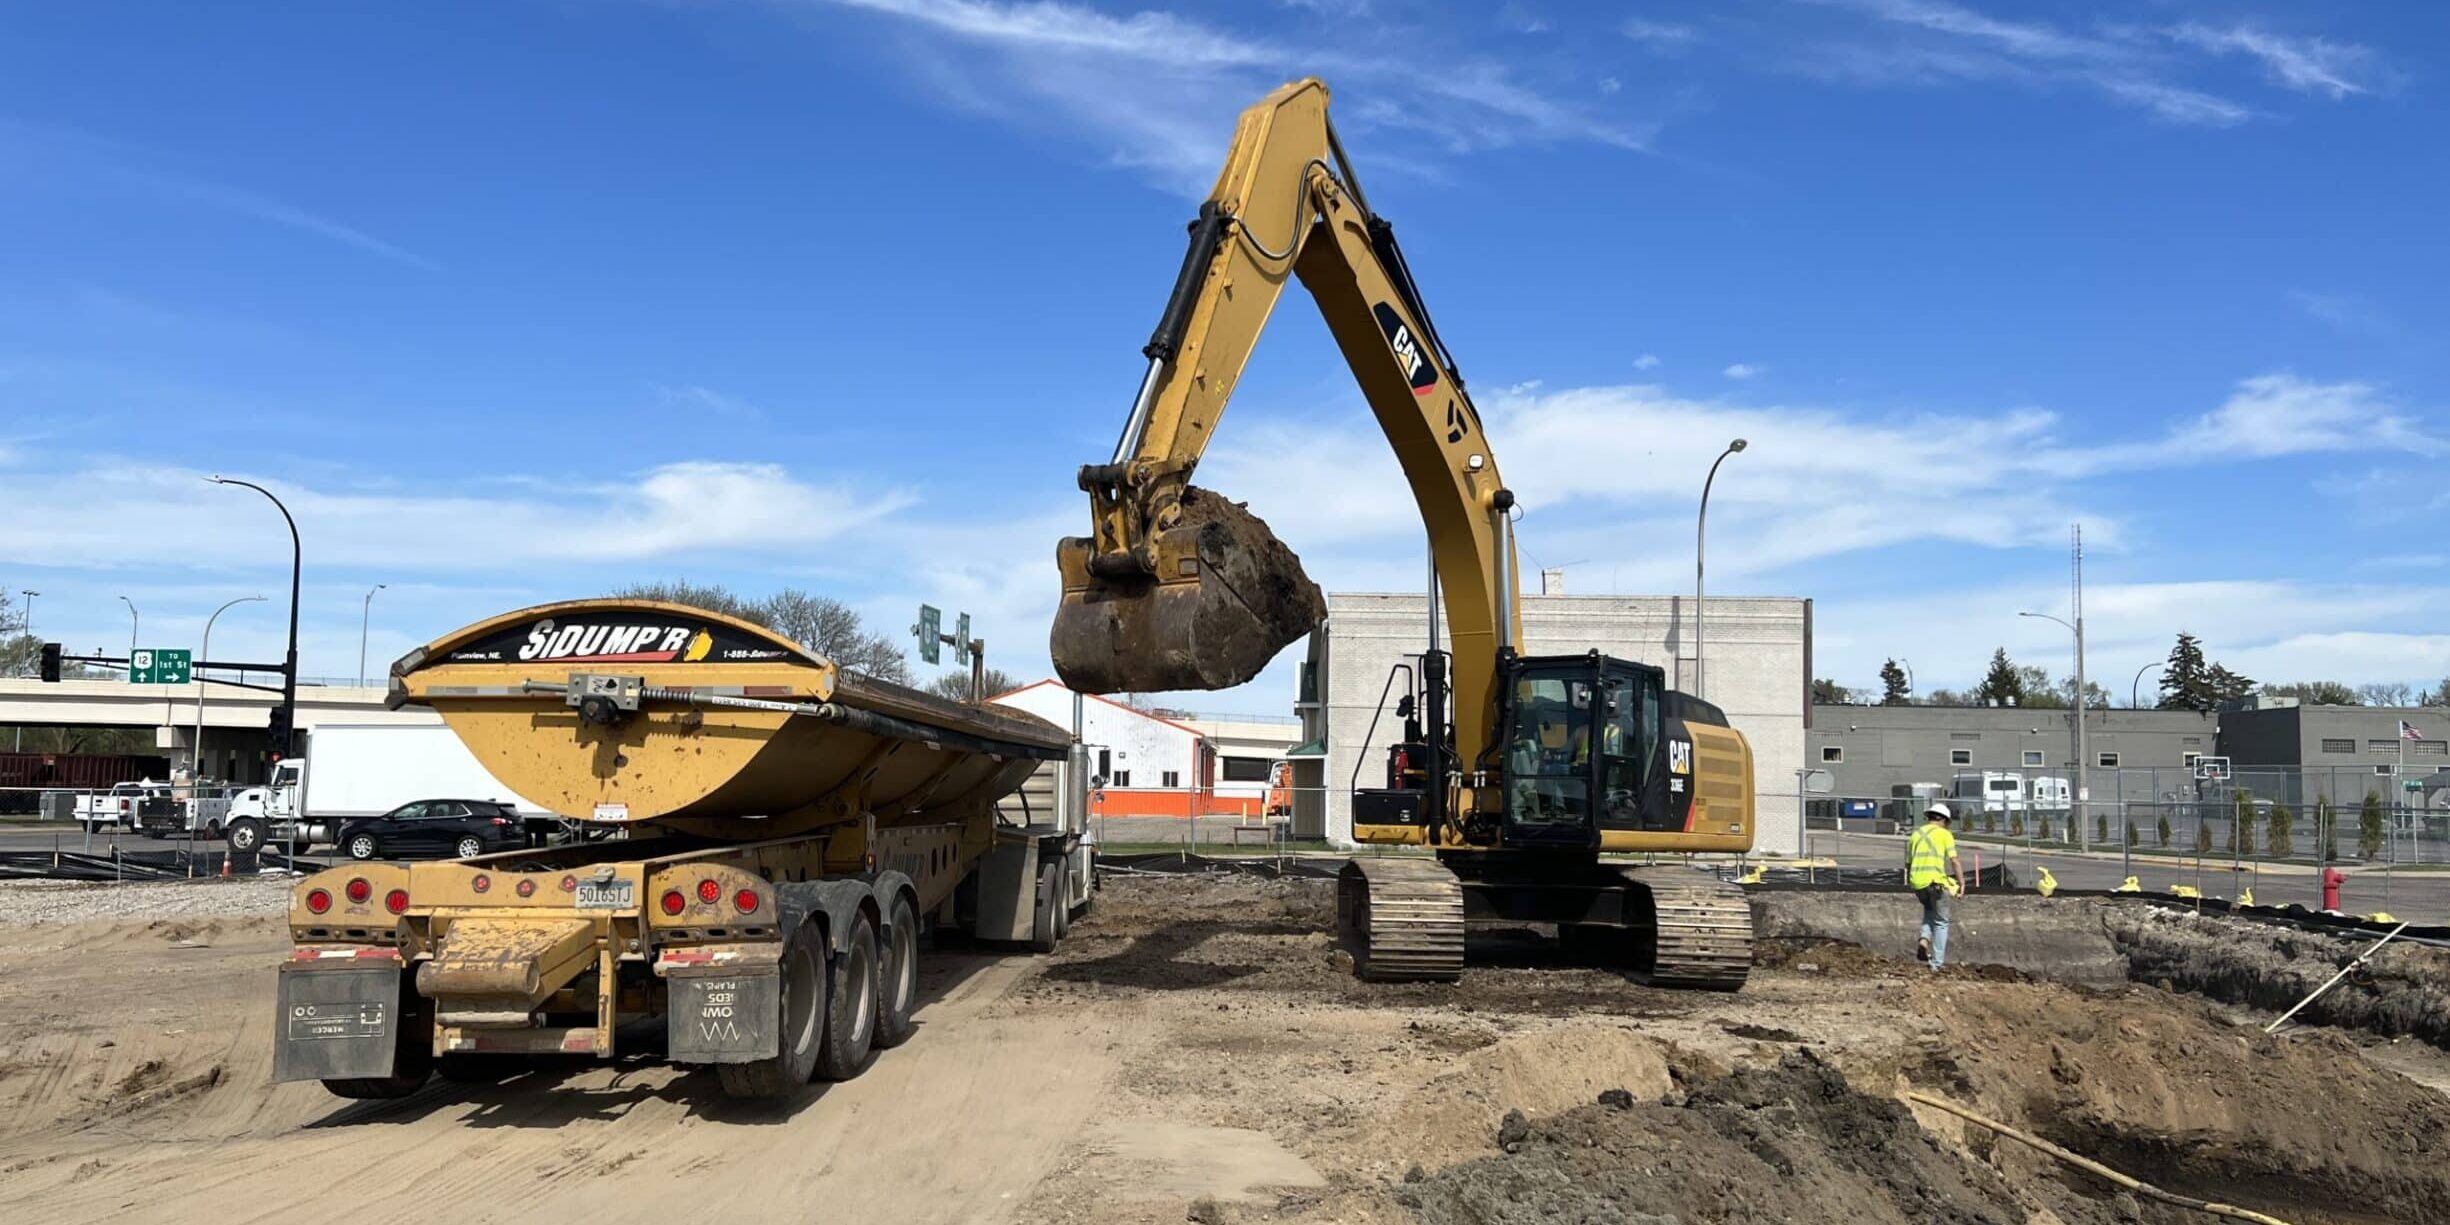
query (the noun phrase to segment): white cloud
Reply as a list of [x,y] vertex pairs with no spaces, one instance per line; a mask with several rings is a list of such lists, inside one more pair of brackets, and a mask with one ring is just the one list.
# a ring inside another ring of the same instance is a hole
[[2229,399],[2216,409],[2174,431],[2166,445],[2194,452],[2254,458],[2321,452],[2389,450],[2427,456],[2450,455],[2450,440],[2428,432],[2419,420],[2395,411],[2370,384],[2355,381],[2321,384],[2283,373],[2243,379]]
[[1640,18],[1629,18],[1620,23],[1618,29],[1623,36],[1655,52],[1670,53],[1681,50],[1698,40],[1698,34],[1692,27],[1680,24],[1650,21]]
[[2171,38],[2215,54],[2243,54],[2260,61],[2274,80],[2286,87],[2300,92],[2325,94],[2335,100],[2367,92],[2369,87],[2354,78],[2367,69],[2373,56],[2368,48],[2316,38],[2293,39],[2245,25],[2218,29],[2191,22],[2171,30]]
[[1738,362],[1727,366],[1721,372],[1724,377],[1733,380],[1750,380],[1767,369],[1762,365]]
[[1634,369],[1646,371],[1657,368],[1662,364],[1661,359],[1652,353],[1646,352],[1636,358],[1633,363]]
[[1620,92],[1622,88],[1622,83],[1616,76],[1602,77],[1597,86],[1601,93],[1612,95]]
[[[1425,38],[1413,38],[1409,54],[1395,59],[1249,37],[1171,13],[1144,11],[1121,17],[1062,0],[789,0],[793,7],[855,8],[905,23],[932,39],[914,68],[945,101],[1002,121],[1028,124],[1047,114],[1107,145],[1116,164],[1153,169],[1167,185],[1192,193],[1207,188],[1224,153],[1232,116],[1278,83],[1309,74],[1325,75],[1344,93],[1347,134],[1363,140],[1374,126],[1434,134],[1449,154],[1531,143],[1582,142],[1627,149],[1643,148],[1652,129],[1597,116],[1517,80],[1502,66],[1460,52],[1441,61]],[[1342,16],[1339,5],[1318,5],[1323,16]],[[927,64],[925,56],[953,56],[950,62]]]
[[674,386],[658,385],[653,389],[659,401],[666,405],[741,421],[758,421],[766,419],[767,414],[761,407],[742,398],[697,385]]

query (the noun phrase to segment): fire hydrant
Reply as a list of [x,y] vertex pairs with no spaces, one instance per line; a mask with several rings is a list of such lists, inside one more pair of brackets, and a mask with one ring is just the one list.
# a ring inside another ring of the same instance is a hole
[[2320,879],[2323,910],[2337,912],[2340,908],[2340,895],[2341,887],[2347,878],[2346,874],[2334,866],[2326,865],[2321,872]]

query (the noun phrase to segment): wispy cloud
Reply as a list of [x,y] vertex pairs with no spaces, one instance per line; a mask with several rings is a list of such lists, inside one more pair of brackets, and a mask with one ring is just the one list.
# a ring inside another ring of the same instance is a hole
[[1624,19],[1617,27],[1620,34],[1654,52],[1661,53],[1674,53],[1684,50],[1699,40],[1699,34],[1693,27],[1681,24],[1652,21],[1636,17]]
[[2215,54],[2242,54],[2260,61],[2273,79],[2288,88],[2302,92],[2323,94],[2335,99],[2368,92],[2368,86],[2355,78],[2369,70],[2374,55],[2368,48],[2316,38],[2293,39],[2247,25],[2220,29],[2188,22],[2170,31],[2172,39]]
[[269,195],[168,168],[172,155],[75,130],[0,117],[0,163],[14,162],[43,174],[21,176],[21,184],[63,177],[116,191],[235,215],[332,241],[392,261],[427,269],[437,266],[432,261],[358,228]]
[[1726,366],[1721,372],[1724,378],[1740,381],[1752,379],[1764,371],[1766,367],[1758,364],[1738,362]]
[[1662,363],[1661,359],[1653,353],[1645,352],[1638,356],[1632,364],[1635,369],[1646,371],[1659,367]]
[[2309,317],[2344,332],[2388,334],[2396,331],[2396,326],[2385,312],[2360,296],[2352,294],[2292,290],[2288,297]]
[[762,421],[769,416],[762,407],[739,397],[697,385],[675,386],[657,385],[654,389],[658,401],[666,405],[713,415],[737,421]]
[[[1580,142],[1629,149],[1645,148],[1655,125],[1609,118],[1520,81],[1510,68],[1462,49],[1441,57],[1427,35],[1412,39],[1406,57],[1356,56],[1338,49],[1248,35],[1173,13],[1146,11],[1117,15],[1061,0],[771,0],[796,10],[852,9],[901,23],[922,36],[925,54],[958,57],[951,64],[913,65],[947,102],[1015,123],[1052,110],[1070,127],[1108,144],[1113,162],[1157,170],[1170,187],[1203,190],[1212,179],[1235,113],[1278,82],[1315,73],[1331,77],[1347,95],[1346,123],[1360,133],[1374,127],[1434,133],[1449,154],[1526,144]],[[1350,19],[1337,5],[1316,5],[1321,20]]]
[[2083,31],[2045,21],[2004,19],[1949,0],[1805,0],[1873,20],[1875,31],[1858,31],[1807,51],[1791,67],[1801,73],[1868,84],[1927,85],[1944,82],[1996,81],[2031,88],[2084,88],[2178,125],[2231,126],[2257,117],[2256,106],[2191,84],[2186,77],[2208,58],[2242,54],[2260,60],[2274,81],[2294,91],[2340,99],[2366,90],[2356,75],[2369,69],[2374,56],[2366,48],[2320,39],[2289,39],[2252,27],[2217,28],[2191,23],[2164,30],[2107,23]]

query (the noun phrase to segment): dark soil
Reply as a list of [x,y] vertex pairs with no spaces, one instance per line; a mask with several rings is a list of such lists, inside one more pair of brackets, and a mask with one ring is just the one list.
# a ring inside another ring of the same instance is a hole
[[[2281,1013],[2296,1004],[2370,947],[2373,941],[2192,915],[2163,909],[2133,908],[2117,915],[2109,925],[2110,937],[2128,957],[2132,976],[2140,982],[2160,982],[2229,1002]],[[2450,1049],[2450,953],[2429,946],[2387,944],[2360,969],[2297,1014],[2298,1022],[2360,1029],[2389,1037],[2411,1036]]]

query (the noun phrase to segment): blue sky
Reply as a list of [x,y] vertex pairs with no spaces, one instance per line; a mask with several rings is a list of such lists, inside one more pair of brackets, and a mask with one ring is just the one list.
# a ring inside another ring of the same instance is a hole
[[[414,6],[56,4],[19,10],[0,38],[0,588],[38,590],[36,630],[80,648],[126,644],[129,595],[153,645],[189,645],[222,599],[264,593],[217,628],[214,654],[276,657],[286,554],[270,507],[202,479],[220,471],[280,487],[306,532],[305,670],[354,673],[362,595],[374,582],[374,660],[502,608],[664,577],[837,593],[897,631],[921,599],[975,614],[999,666],[1042,673],[1055,539],[1086,525],[1071,471],[1111,447],[1192,214],[1242,107],[1284,78],[1321,74],[1373,205],[1394,221],[1524,503],[1525,566],[1563,566],[1574,593],[1689,589],[1692,503],[1711,455],[1746,435],[1713,494],[1711,590],[1815,597],[1821,673],[1860,686],[1902,654],[1924,688],[1971,683],[1994,645],[2064,672],[2064,633],[2016,610],[2065,611],[2068,525],[2085,524],[2093,675],[2118,687],[2185,627],[2217,658],[2263,680],[2430,681],[2450,672],[2450,411],[2442,66],[2450,9],[2430,5],[1808,0],[1610,6],[1338,0],[1176,6],[982,0],[512,3]],[[1331,589],[1411,588],[1419,570],[1418,524],[1316,313],[1289,299],[1260,349],[1201,480],[1253,503]],[[1204,708],[1283,710],[1285,668]]]

